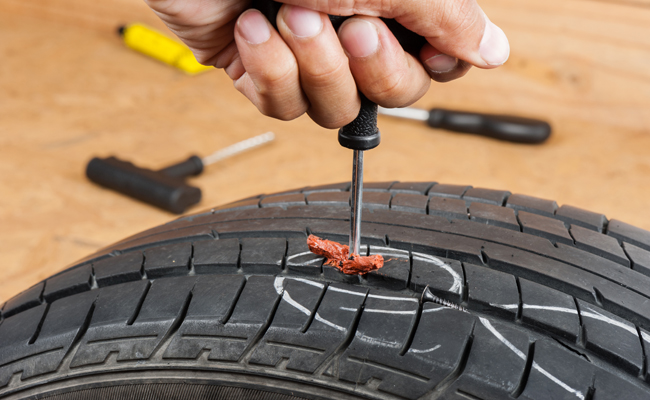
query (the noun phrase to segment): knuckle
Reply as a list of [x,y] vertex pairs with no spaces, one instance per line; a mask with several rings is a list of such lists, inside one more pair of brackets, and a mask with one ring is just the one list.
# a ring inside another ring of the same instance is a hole
[[406,96],[408,96],[408,74],[402,70],[385,75],[376,81],[372,83],[364,93],[377,102],[381,102],[387,104],[401,103]]
[[305,68],[301,68],[301,76],[308,84],[320,86],[324,84],[328,85],[332,82],[338,80],[346,74],[349,65],[342,60],[338,60],[334,62],[324,63],[316,63]]
[[445,7],[443,7],[441,11],[440,28],[447,34],[458,36],[471,29],[478,21],[479,13],[476,12],[477,5],[475,0],[448,0]]

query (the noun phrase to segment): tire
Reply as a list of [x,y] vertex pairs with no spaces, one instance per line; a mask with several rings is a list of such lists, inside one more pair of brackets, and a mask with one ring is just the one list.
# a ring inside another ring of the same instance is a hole
[[[349,227],[348,184],[329,185],[246,199],[200,214],[181,218],[118,242],[12,298],[2,308],[0,323],[0,397],[10,399],[43,398],[60,400],[85,398],[114,399],[414,399],[650,399],[646,354],[650,338],[650,233],[599,214],[545,200],[500,191],[442,184],[393,182],[366,184],[362,230],[364,251],[385,256],[385,266],[364,276],[346,276],[307,250],[306,237],[309,233],[346,243]],[[437,301],[420,301],[427,285]]]

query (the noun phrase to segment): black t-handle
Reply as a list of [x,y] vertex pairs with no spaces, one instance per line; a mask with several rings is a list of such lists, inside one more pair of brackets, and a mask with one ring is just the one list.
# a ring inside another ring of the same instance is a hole
[[[377,104],[369,100],[360,91],[361,103],[361,107],[358,116],[349,124],[340,129],[338,137],[339,143],[344,147],[355,150],[368,150],[378,146],[380,142],[380,135],[377,125]],[[405,28],[394,20],[386,19],[382,19],[394,35],[405,50],[410,53],[415,53],[419,51],[425,42],[424,38]],[[269,0],[254,0],[251,7],[257,9],[264,14],[273,26],[277,28],[277,14],[282,4],[278,2]],[[330,15],[330,20],[336,30],[347,17]]]

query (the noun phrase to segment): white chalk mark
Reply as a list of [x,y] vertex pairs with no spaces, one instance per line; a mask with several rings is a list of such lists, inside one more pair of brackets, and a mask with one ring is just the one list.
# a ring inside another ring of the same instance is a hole
[[346,328],[345,328],[325,319],[320,316],[318,312],[315,315],[315,320],[320,322],[326,325],[336,329],[343,332],[346,332]]
[[329,285],[328,290],[331,290],[337,292],[349,294],[357,296],[361,296],[365,297],[366,295],[366,293],[361,292],[357,292],[339,288],[331,286],[330,287]]
[[[525,361],[526,359],[526,355],[510,342],[493,327],[489,320],[479,316],[479,318],[482,324],[496,337],[511,350],[520,358]],[[567,391],[573,394],[580,399],[584,400],[585,397],[583,393],[576,389],[572,388],[551,374],[539,365],[537,362],[533,361],[532,366],[533,368],[544,375],[552,381]]]
[[418,302],[418,300],[413,298],[395,297],[378,295],[370,294],[369,293],[368,297],[373,298],[388,300],[395,301],[397,301]]
[[[637,329],[633,326],[616,320],[606,316],[590,308],[584,307],[587,311],[581,310],[580,315],[584,318],[589,318],[601,321],[622,329],[638,337]],[[575,309],[560,307],[524,304],[522,309],[533,309],[565,313],[577,315],[578,311]],[[490,303],[490,305],[496,307],[504,309],[514,309],[518,308],[518,304],[496,304]]]
[[453,282],[452,286],[447,290],[451,292],[460,294],[462,286],[463,281],[460,275],[447,264],[441,260],[436,257],[421,253],[413,252],[412,251],[413,259],[425,262],[434,264],[438,267],[443,269],[449,273],[453,277]]
[[408,351],[409,352],[419,354],[423,353],[427,353],[432,352],[440,348],[442,346],[439,344],[431,348],[422,350],[410,348]]
[[321,288],[325,287],[324,286],[324,285],[318,282],[312,281],[307,279],[299,278],[287,278],[290,279],[297,281],[313,286]]
[[284,291],[283,285],[284,281],[285,278],[283,277],[276,276],[275,280],[274,281],[274,287],[278,295],[282,295]]
[[285,290],[283,294],[282,299],[300,311],[308,316],[312,315],[311,314],[311,311],[297,302],[290,296],[289,292]]
[[644,340],[649,343],[650,343],[650,335],[647,333],[643,331],[641,331],[641,335],[643,339]]
[[384,256],[391,257],[395,257],[409,259],[409,251],[399,251],[399,249],[389,248],[391,247],[370,246],[370,254],[378,254]]
[[287,261],[294,260],[292,259],[296,258],[307,255],[311,255],[315,254],[310,251],[306,251],[308,252],[304,252],[292,255],[287,258]]
[[[370,309],[366,308],[362,311],[365,313],[373,313],[394,314],[405,314],[412,315],[416,313],[416,310],[406,311],[391,310],[379,309]],[[345,311],[357,312],[357,309],[345,307],[340,307],[339,309]]]
[[434,308],[425,309],[421,312],[424,313],[429,313],[436,312],[447,309],[450,309],[447,307],[440,306],[442,307]]

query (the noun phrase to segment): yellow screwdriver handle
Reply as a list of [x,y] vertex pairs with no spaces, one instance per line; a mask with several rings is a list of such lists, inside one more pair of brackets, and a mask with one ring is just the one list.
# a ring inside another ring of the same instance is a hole
[[132,49],[177,68],[191,75],[197,74],[213,68],[214,67],[201,65],[196,59],[190,49],[183,44],[143,24],[137,23],[133,23],[120,28],[119,32],[122,36],[126,46]]

